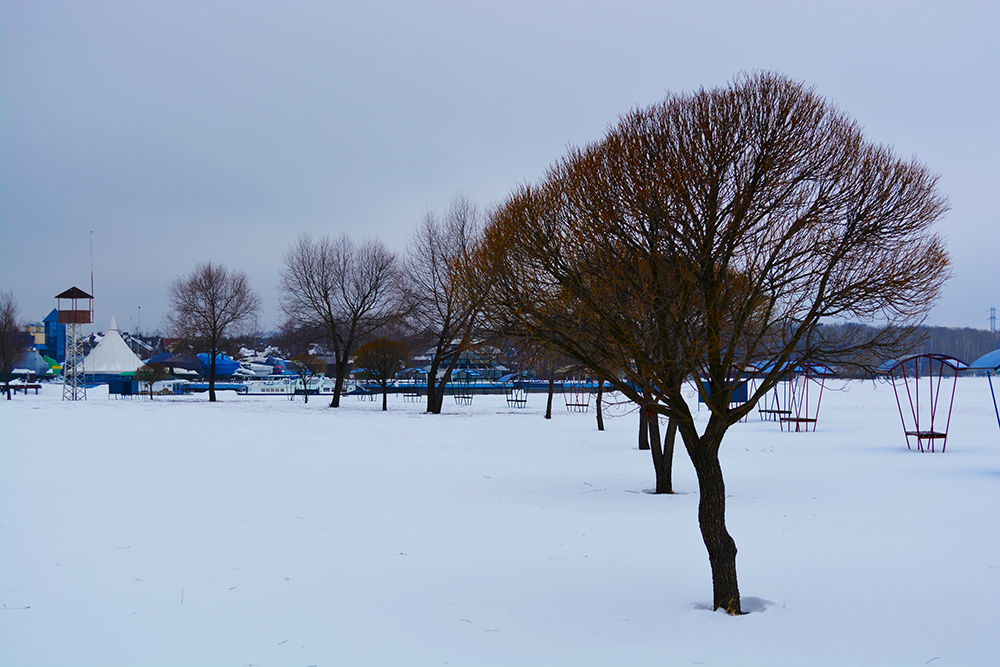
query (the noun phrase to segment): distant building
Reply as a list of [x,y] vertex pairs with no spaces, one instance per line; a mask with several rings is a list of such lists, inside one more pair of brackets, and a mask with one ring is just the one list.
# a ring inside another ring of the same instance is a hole
[[43,324],[39,322],[32,322],[25,325],[25,332],[31,337],[29,345],[39,351],[42,352],[46,342],[45,337],[45,329]]
[[58,322],[58,309],[53,309],[48,316],[45,317],[43,321],[45,341],[45,354],[60,364],[65,363],[66,353],[66,325]]

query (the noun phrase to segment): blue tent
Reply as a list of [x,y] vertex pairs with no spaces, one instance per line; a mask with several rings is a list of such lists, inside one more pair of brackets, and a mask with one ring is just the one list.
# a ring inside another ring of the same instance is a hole
[[[218,353],[215,358],[216,370],[216,376],[228,376],[233,375],[240,366],[239,362],[224,354]],[[203,372],[207,374],[210,363],[210,359],[208,353],[200,353],[196,356],[204,368]]]
[[998,425],[1000,427],[1000,410],[998,410],[996,398],[992,383],[992,375],[1000,374],[1000,349],[999,349],[982,356],[969,364],[968,370],[975,371],[986,372],[994,405],[995,413],[997,417]]
[[999,349],[982,356],[969,364],[969,370],[978,371],[992,371],[994,374],[1000,372],[1000,349]]
[[200,375],[204,375],[206,371],[200,360],[196,357],[191,355],[176,355],[169,353],[161,353],[146,361],[146,364],[156,363],[161,364],[169,369],[182,369],[192,371]]

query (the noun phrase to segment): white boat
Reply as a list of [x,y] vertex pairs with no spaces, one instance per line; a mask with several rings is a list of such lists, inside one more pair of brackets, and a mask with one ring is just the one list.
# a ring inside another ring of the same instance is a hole
[[277,395],[290,396],[294,395],[296,386],[301,384],[297,378],[289,377],[274,378],[276,379],[247,381],[243,383],[244,390],[239,393],[249,395]]
[[[287,396],[300,395],[304,392],[301,378],[294,376],[282,376],[277,378],[262,380],[252,380],[244,382],[245,391],[239,392],[246,395],[282,395]],[[315,376],[308,379],[306,386],[310,395],[332,395],[334,391],[335,381],[325,376]]]

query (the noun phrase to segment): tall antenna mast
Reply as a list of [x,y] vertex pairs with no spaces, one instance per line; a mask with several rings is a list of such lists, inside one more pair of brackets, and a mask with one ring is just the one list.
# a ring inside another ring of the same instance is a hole
[[90,234],[90,253],[91,275],[91,283],[90,287],[92,296],[94,292],[94,279],[93,256],[93,232],[91,229]]

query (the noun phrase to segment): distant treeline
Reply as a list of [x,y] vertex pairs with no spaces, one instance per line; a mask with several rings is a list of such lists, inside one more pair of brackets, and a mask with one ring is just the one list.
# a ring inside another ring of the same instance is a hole
[[[910,351],[897,357],[896,360],[923,354],[945,354],[970,364],[982,356],[1000,348],[1000,333],[981,329],[937,327],[921,327],[915,330],[916,344]],[[827,340],[840,340],[845,353],[837,357],[822,359],[842,377],[867,377],[891,359],[881,356],[878,350],[862,349],[851,350],[848,341],[859,336],[859,330],[867,330],[868,326],[856,324],[822,326],[816,334]],[[869,335],[861,333],[861,339]]]
[[934,353],[950,355],[970,364],[983,355],[1000,348],[1000,332],[994,332],[987,330],[967,328],[922,327],[928,336],[914,354],[927,354]]

